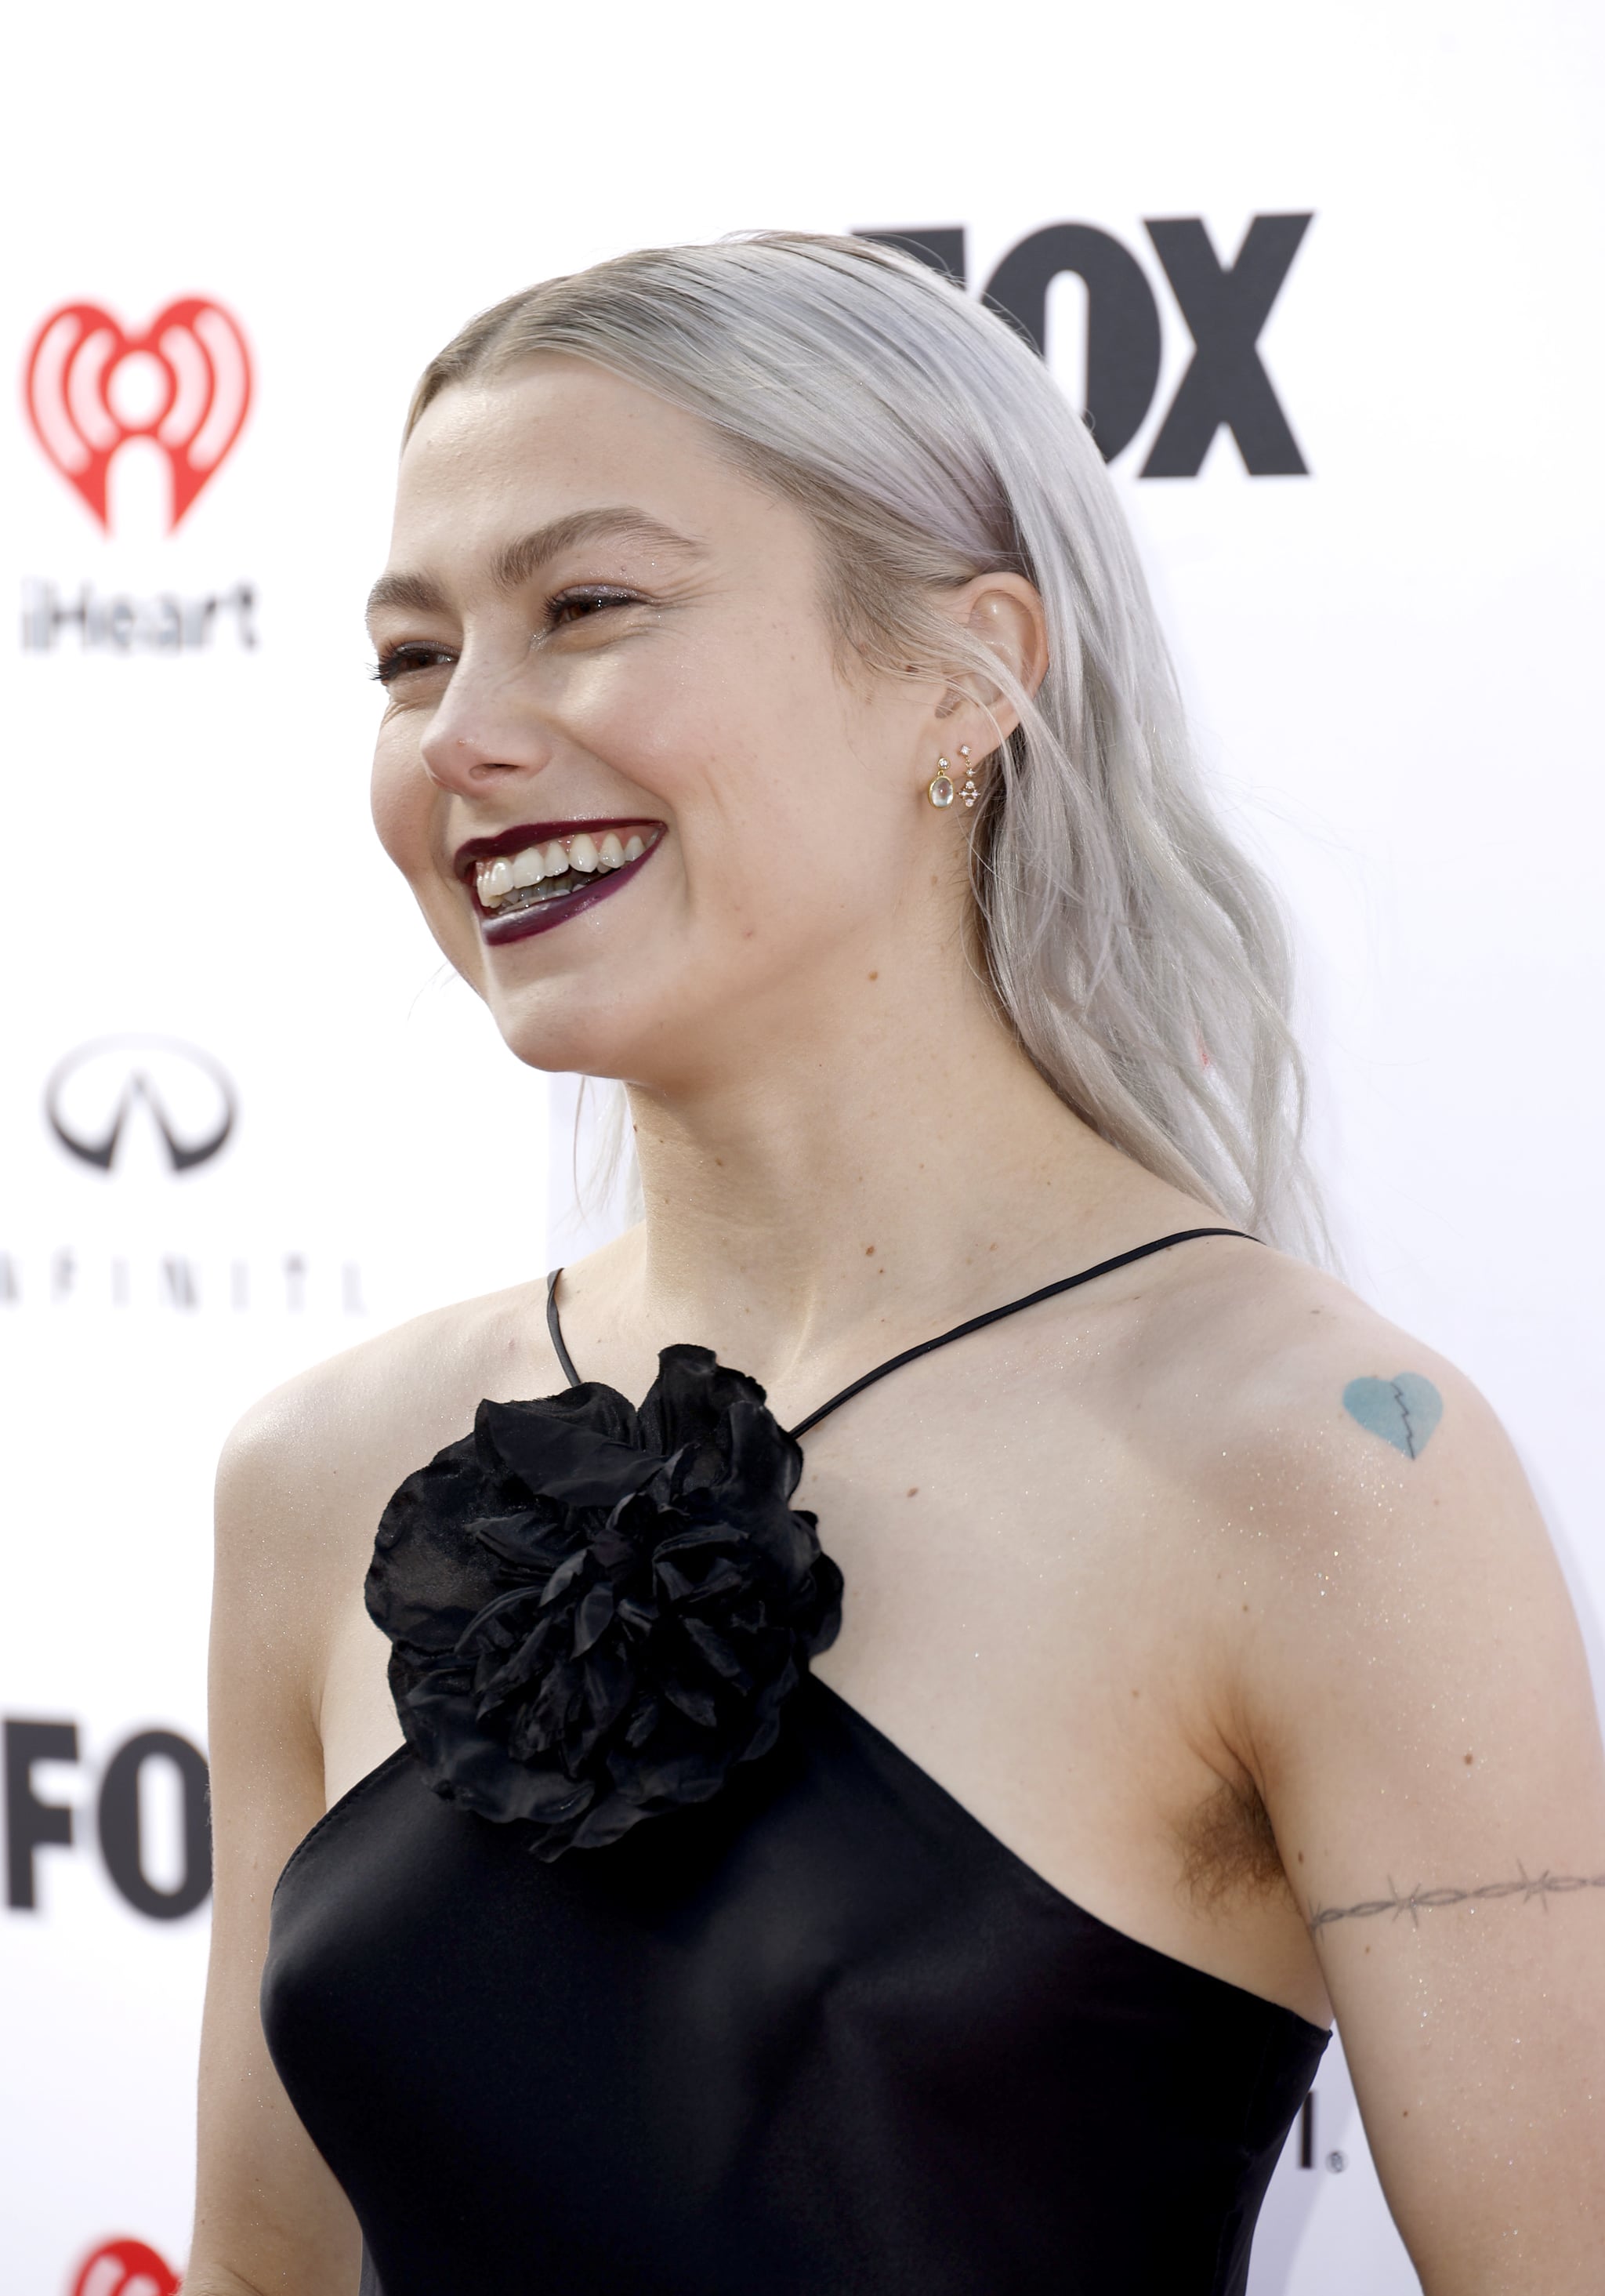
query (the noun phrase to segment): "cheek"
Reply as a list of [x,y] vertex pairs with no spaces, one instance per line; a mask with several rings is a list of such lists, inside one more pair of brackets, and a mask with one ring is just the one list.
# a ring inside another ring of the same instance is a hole
[[389,857],[411,879],[416,877],[428,864],[431,789],[418,762],[415,743],[397,728],[381,728],[376,742],[370,783],[371,815],[381,842]]
[[804,657],[785,634],[758,627],[721,644],[683,656],[645,690],[618,694],[618,713],[596,746],[621,761],[637,783],[659,796],[675,816],[692,865],[692,884],[716,878],[720,895],[758,895],[763,885],[811,877],[832,847],[828,785],[844,749],[840,701],[827,668]]
[[419,763],[416,741],[401,727],[382,727],[376,742],[370,783],[370,811],[381,847],[409,883],[429,930],[447,962],[481,995],[482,953],[477,936],[436,867],[433,840],[438,792]]

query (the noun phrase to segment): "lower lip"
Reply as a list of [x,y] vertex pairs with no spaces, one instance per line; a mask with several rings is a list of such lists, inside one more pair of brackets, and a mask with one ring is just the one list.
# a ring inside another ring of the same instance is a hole
[[553,900],[524,908],[507,917],[479,914],[480,933],[485,945],[498,947],[555,929],[579,913],[593,908],[622,888],[652,857],[658,847],[657,841],[638,857],[598,877],[588,886]]

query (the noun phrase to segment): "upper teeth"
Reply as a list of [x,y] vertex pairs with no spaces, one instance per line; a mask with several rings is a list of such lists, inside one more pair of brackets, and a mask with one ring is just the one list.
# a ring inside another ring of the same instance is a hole
[[530,846],[516,853],[478,865],[475,875],[476,890],[481,906],[494,909],[515,891],[569,873],[606,873],[643,856],[653,832],[648,829],[623,832],[610,829],[597,838],[584,831]]

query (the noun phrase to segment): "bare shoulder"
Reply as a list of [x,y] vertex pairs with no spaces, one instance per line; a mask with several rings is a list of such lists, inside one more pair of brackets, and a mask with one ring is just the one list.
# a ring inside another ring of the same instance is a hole
[[1590,1710],[1586,1660],[1562,1574],[1513,1445],[1488,1401],[1458,1366],[1368,1306],[1332,1275],[1269,1250],[1234,1250],[1214,1267],[1187,1269],[1157,1318],[1142,1387],[1170,1474],[1187,1495],[1206,1586],[1219,1602],[1215,1621],[1259,1775],[1294,1732],[1342,1724],[1351,1742],[1435,1744],[1445,1727],[1454,1735],[1479,1707],[1472,1685],[1500,1683],[1511,1727],[1542,1702],[1579,1732]]
[[385,1500],[405,1475],[469,1430],[482,1397],[547,1392],[562,1382],[545,1333],[539,1285],[526,1284],[427,1313],[304,1371],[254,1404],[236,1424],[225,1447],[218,1470],[219,1565],[233,1557],[254,1577],[265,1577],[297,1600],[317,1605],[332,1585],[349,1585],[353,1547],[366,1549]]
[[1324,1539],[1334,1521],[1372,1545],[1408,1521],[1418,1538],[1451,1540],[1463,1562],[1470,1501],[1483,1525],[1502,1519],[1511,1535],[1542,1530],[1513,1446],[1486,1397],[1457,1365],[1380,1313],[1330,1273],[1264,1247],[1197,1257],[1155,1305],[1143,1328],[1139,1386],[1177,1472],[1239,1528],[1253,1514],[1256,1530],[1276,1531],[1282,1543]]
[[564,1383],[545,1330],[543,1286],[525,1283],[426,1312],[304,1370],[254,1403],[233,1431],[224,1456],[231,1463],[255,1459],[293,1475],[325,1473],[376,1451],[389,1456],[397,1439],[413,1447],[436,1435],[435,1447],[466,1431],[476,1405],[486,1395],[539,1392]]

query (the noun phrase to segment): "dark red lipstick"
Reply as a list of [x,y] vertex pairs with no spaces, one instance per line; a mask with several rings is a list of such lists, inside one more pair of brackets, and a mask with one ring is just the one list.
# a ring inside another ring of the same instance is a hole
[[[664,824],[636,816],[590,818],[520,824],[493,836],[467,840],[454,856],[454,872],[470,889],[484,943],[495,947],[553,929],[577,913],[595,906],[638,873],[663,840]],[[510,909],[487,906],[479,896],[475,874],[485,864],[560,840],[571,840],[584,833],[598,843],[610,831],[648,839],[644,851],[610,868],[571,873],[576,880],[568,890],[539,893],[528,887],[529,897]]]

